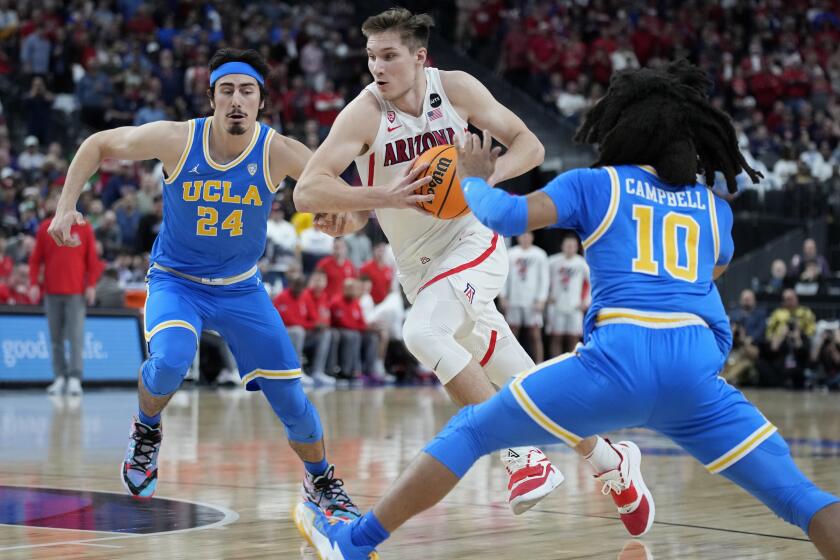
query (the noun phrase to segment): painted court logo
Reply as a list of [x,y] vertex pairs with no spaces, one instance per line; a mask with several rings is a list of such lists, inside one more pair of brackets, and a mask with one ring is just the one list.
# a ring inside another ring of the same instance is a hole
[[467,283],[464,293],[469,302],[470,302],[472,305],[475,294],[475,288],[469,283]]

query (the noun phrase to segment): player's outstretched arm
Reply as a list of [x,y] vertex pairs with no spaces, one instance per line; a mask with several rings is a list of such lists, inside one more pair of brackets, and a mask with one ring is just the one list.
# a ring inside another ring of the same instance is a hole
[[525,232],[543,228],[556,224],[558,219],[556,207],[553,200],[542,190],[531,193],[527,197],[512,195],[503,190],[491,187],[487,180],[493,173],[500,158],[498,148],[491,149],[491,140],[490,131],[484,130],[482,139],[475,135],[468,135],[463,144],[458,146],[458,171],[466,201],[477,219],[486,226],[506,236],[514,236]]
[[530,131],[522,120],[506,107],[497,101],[486,87],[474,77],[462,71],[441,72],[441,78],[448,97],[461,114],[465,114],[468,122],[482,130],[489,130],[492,136],[507,148],[506,153],[498,158],[494,172],[486,180],[492,186],[525,173],[541,164],[544,159],[544,147],[538,138]]
[[71,225],[84,223],[81,214],[75,210],[77,202],[84,185],[96,171],[105,159],[115,159],[138,160],[157,159],[163,162],[165,168],[169,173],[175,170],[188,141],[189,125],[185,122],[160,121],[137,127],[124,127],[98,132],[87,138],[82,144],[69,166],[67,177],[58,202],[56,213],[47,231],[59,246],[79,244],[70,235]]
[[364,92],[341,112],[332,127],[328,136],[308,162],[294,192],[295,205],[300,211],[318,213],[336,213],[350,211],[368,211],[379,208],[417,208],[416,202],[430,202],[434,195],[415,195],[414,190],[431,181],[431,177],[416,179],[424,169],[420,167],[402,177],[393,184],[360,188],[349,187],[338,177],[352,162],[355,157],[365,152],[367,148],[375,139],[378,130],[380,109],[376,99]]

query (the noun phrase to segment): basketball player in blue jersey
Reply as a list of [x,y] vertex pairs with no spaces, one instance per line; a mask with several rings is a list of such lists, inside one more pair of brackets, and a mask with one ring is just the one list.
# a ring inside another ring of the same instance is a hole
[[[128,449],[121,469],[124,486],[135,497],[150,497],[155,493],[161,436],[161,411],[178,388],[194,358],[202,328],[219,331],[231,347],[247,390],[261,390],[285,427],[289,443],[305,464],[304,495],[333,515],[353,517],[357,511],[326,459],[319,415],[302,391],[300,365],[285,329],[262,284],[257,265],[265,246],[266,225],[275,193],[284,177],[298,178],[311,154],[307,148],[256,121],[265,99],[264,78],[269,68],[257,52],[222,49],[211,58],[209,90],[213,116],[182,122],[157,122],[138,127],[126,127],[95,133],[83,143],[72,162],[49,234],[61,245],[73,245],[69,227],[84,220],[75,209],[82,186],[106,158],[137,160],[159,159],[167,175],[163,182],[164,212],[162,227],[152,250],[145,315],[145,333],[151,356],[142,366],[139,378],[139,413],[132,423]],[[414,186],[395,185],[391,192],[393,197],[414,196]]]
[[[840,504],[838,498],[817,488],[794,464],[787,445],[775,428],[742,394],[717,376],[732,346],[729,324],[713,280],[724,271],[733,254],[732,213],[727,203],[695,179],[700,171],[711,185],[718,170],[725,175],[730,192],[736,189],[735,177],[743,170],[755,181],[760,177],[742,158],[729,117],[709,104],[707,93],[711,85],[703,72],[681,60],[662,70],[645,69],[616,74],[608,91],[588,115],[576,139],[599,145],[600,157],[594,168],[568,171],[528,197],[512,196],[487,184],[499,152],[490,150],[490,135],[468,138],[460,149],[458,164],[467,201],[480,222],[508,236],[546,227],[572,228],[581,236],[591,271],[593,301],[585,322],[585,342],[577,351],[544,363],[519,376],[486,403],[465,407],[421,454],[370,513],[350,523],[330,523],[318,509],[301,503],[294,512],[299,529],[317,546],[323,558],[376,558],[375,547],[408,519],[443,499],[478,458],[494,450],[529,442],[544,444],[559,441],[571,443],[592,434],[635,426],[651,428],[671,438],[714,473],[720,473],[756,497],[779,516],[803,529],[825,558],[840,559]],[[634,494],[642,490],[630,484],[622,464],[605,483],[612,490]]]

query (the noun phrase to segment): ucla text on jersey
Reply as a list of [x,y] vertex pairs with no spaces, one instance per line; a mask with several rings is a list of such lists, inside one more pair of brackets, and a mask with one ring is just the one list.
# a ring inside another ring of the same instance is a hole
[[227,278],[242,274],[255,267],[264,250],[267,221],[270,213],[273,196],[277,189],[269,175],[269,146],[275,130],[258,122],[247,147],[237,158],[223,165],[213,161],[209,149],[209,136],[212,124],[212,116],[189,121],[189,141],[176,167],[163,183],[163,222],[151,255],[152,262],[183,273],[203,278]]

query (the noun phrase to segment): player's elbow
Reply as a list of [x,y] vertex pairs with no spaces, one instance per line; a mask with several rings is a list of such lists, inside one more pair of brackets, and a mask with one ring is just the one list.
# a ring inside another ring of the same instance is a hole
[[540,166],[544,161],[545,155],[545,147],[536,136],[533,136],[533,140],[534,146],[533,150],[531,151],[533,160],[532,163],[534,167]]
[[308,186],[307,182],[302,178],[296,185],[293,191],[293,199],[295,207],[299,212],[309,212],[314,213],[314,201],[311,195],[311,190]]

